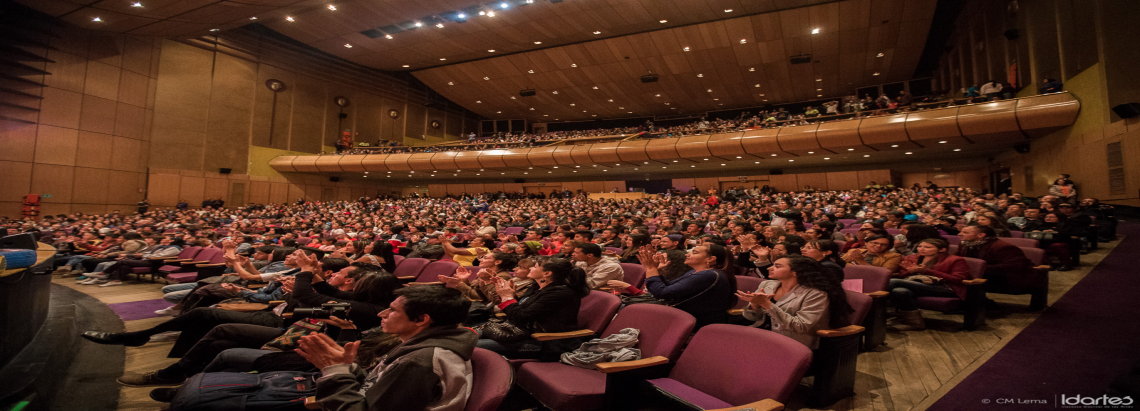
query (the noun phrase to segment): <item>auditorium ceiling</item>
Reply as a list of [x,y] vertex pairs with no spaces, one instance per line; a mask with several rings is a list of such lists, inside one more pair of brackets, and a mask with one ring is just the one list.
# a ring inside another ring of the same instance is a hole
[[[938,0],[531,0],[113,0],[17,0],[24,4],[82,27],[122,33],[173,37],[215,35],[224,37],[227,30],[256,22],[322,51],[376,69],[409,72],[448,99],[490,119],[526,119],[533,122],[691,114],[720,109],[805,101],[849,95],[858,87],[911,79],[924,48]],[[656,74],[658,82],[642,83],[641,76]],[[535,96],[518,96],[521,89],[535,89]],[[792,64],[792,57],[802,57],[802,63]]]

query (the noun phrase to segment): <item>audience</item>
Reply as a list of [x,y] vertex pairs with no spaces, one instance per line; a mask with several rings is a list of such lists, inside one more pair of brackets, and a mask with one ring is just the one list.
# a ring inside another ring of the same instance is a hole
[[929,296],[936,297],[956,297],[964,300],[966,296],[966,289],[961,282],[969,278],[969,266],[962,257],[948,254],[949,243],[945,240],[938,238],[921,239],[915,248],[917,253],[907,256],[901,264],[899,273],[889,282],[890,298],[897,308],[899,325],[894,328],[900,330],[917,331],[925,329],[925,323],[916,302],[916,298]]
[[818,262],[806,256],[790,256],[776,260],[769,270],[769,280],[763,281],[755,292],[737,291],[737,297],[749,303],[743,311],[744,318],[755,322],[753,326],[770,330],[789,337],[813,349],[818,348],[819,340],[816,330],[844,327],[853,310],[848,303],[840,281],[833,276],[825,273]]

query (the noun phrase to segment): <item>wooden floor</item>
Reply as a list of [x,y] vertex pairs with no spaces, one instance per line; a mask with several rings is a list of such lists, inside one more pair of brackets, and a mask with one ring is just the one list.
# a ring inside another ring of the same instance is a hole
[[[924,410],[931,405],[995,353],[1037,317],[1039,313],[1026,311],[1029,296],[989,295],[1005,308],[1003,314],[989,313],[986,326],[976,331],[960,331],[961,316],[948,316],[936,312],[924,311],[928,329],[922,332],[888,332],[886,345],[873,352],[860,353],[857,366],[856,396],[842,400],[822,410],[891,411]],[[53,282],[79,290],[108,304],[161,298],[161,283],[130,283],[115,287],[77,286],[74,280],[57,278]],[[1050,273],[1050,304],[1058,299],[1100,262],[1119,242],[1102,243],[1100,249],[1082,257],[1083,265],[1075,271]],[[125,372],[151,372],[176,361],[165,357],[173,342],[163,342],[127,349]],[[150,388],[135,388],[123,387],[120,392],[119,410],[159,410],[164,405],[149,399]],[[143,329],[164,321],[165,317],[125,322],[127,331]],[[791,410],[810,410],[797,399],[804,397],[799,390],[787,406]]]

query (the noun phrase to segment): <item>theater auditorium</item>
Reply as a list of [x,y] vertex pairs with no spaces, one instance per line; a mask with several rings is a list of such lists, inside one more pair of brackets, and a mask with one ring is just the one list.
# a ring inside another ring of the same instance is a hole
[[832,410],[836,411],[1140,409],[1140,290],[1134,258],[1140,246],[1140,169],[1126,159],[1140,157],[1140,6],[1122,0],[2,0],[0,15],[0,411],[204,410],[503,411]]

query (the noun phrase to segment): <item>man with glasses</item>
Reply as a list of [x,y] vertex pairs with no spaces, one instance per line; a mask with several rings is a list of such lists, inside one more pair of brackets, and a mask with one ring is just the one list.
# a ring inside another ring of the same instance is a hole
[[865,243],[865,248],[853,249],[846,253],[843,258],[848,264],[861,265],[868,265],[886,268],[893,274],[899,273],[900,265],[903,258],[901,254],[891,251],[893,241],[890,236],[877,235],[873,235],[866,238]]

